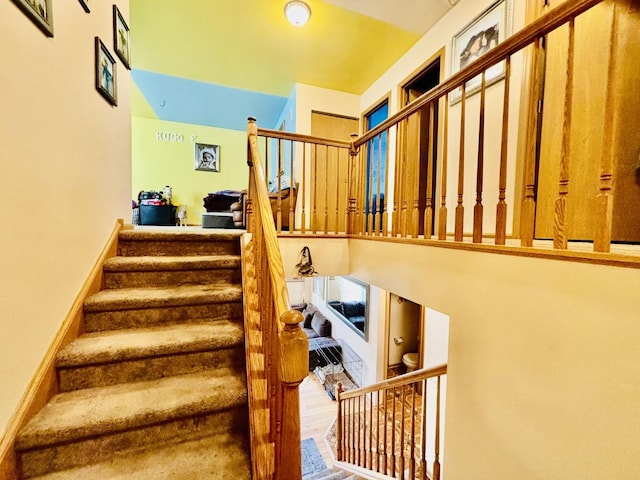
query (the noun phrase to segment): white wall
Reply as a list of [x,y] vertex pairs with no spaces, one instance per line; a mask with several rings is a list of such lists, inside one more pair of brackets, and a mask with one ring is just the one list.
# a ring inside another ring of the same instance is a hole
[[311,117],[312,111],[315,111],[359,118],[360,112],[360,97],[357,95],[298,83],[296,86],[296,111],[295,116],[297,133],[306,134],[311,134]]
[[640,428],[640,379],[636,373],[640,364],[640,326],[638,322],[640,270],[570,262],[361,240],[350,240],[351,274],[450,316],[444,467],[448,479],[595,479],[600,478],[633,479],[640,478],[640,459],[637,454]]
[[[0,2],[0,104],[3,108],[0,123],[0,190],[4,196],[0,208],[4,222],[0,232],[0,357],[0,433],[4,430],[48,347],[119,218],[131,221],[131,140],[129,73],[118,60],[118,107],[111,107],[95,89],[94,62],[94,37],[99,36],[113,55],[112,3],[92,2],[90,14],[85,13],[77,1],[53,1],[54,38],[46,38],[12,1]],[[126,20],[129,13],[129,0],[118,0],[118,6]]]

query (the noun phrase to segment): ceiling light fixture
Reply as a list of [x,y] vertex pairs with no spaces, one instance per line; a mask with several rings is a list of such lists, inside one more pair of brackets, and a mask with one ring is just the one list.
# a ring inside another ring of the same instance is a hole
[[285,7],[285,15],[290,23],[295,26],[300,27],[304,25],[309,20],[311,13],[310,7],[303,1],[298,0],[294,0],[288,2]]

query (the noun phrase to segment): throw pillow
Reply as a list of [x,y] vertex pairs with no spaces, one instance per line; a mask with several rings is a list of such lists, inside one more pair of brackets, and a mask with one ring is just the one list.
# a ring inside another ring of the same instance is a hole
[[331,336],[331,324],[329,320],[320,312],[316,312],[313,317],[311,321],[311,328],[321,337],[327,337]]

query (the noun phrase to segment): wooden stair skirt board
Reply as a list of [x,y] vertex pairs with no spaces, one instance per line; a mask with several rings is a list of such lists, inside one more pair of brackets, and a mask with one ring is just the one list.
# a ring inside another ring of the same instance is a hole
[[104,260],[102,290],[89,294],[83,304],[84,319],[82,334],[59,350],[55,358],[59,392],[17,433],[15,451],[22,470],[16,478],[48,480],[99,478],[161,479],[166,478],[249,479],[251,471],[248,441],[248,417],[239,244],[239,232],[233,234],[212,232],[162,232],[123,230],[118,233],[118,255]]

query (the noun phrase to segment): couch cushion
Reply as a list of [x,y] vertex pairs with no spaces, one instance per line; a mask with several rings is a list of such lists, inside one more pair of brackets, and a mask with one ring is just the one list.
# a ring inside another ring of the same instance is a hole
[[317,332],[312,328],[308,328],[302,327],[302,329],[306,335],[307,335],[308,339],[312,339],[319,338],[319,336]]
[[302,314],[304,318],[304,328],[312,328],[311,323],[313,316],[317,311],[316,307],[312,304],[308,304],[302,312]]
[[296,310],[302,312],[307,306],[307,304],[303,302],[304,303],[302,303],[291,305],[291,308],[292,310]]
[[319,337],[327,337],[331,336],[331,323],[322,313],[318,311],[313,316],[311,323],[311,328],[317,333]]

